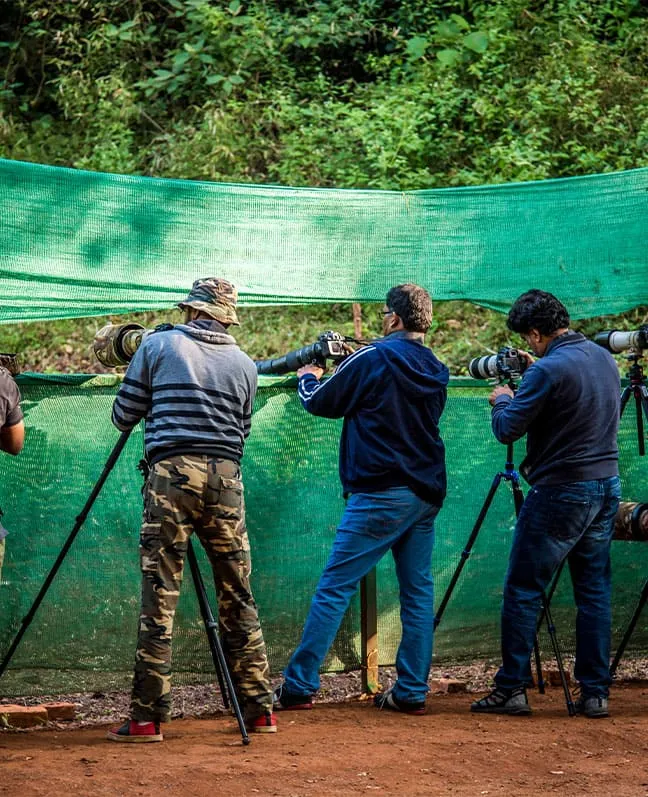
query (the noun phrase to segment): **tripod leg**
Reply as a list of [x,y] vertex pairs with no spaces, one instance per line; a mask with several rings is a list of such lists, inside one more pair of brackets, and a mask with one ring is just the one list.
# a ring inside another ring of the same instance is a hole
[[548,630],[557,664],[569,716],[576,716],[576,710],[567,681],[561,652],[547,596],[543,592],[542,599],[542,611],[546,617]]
[[521,488],[519,482],[519,478],[513,478],[511,482],[513,494],[516,517],[519,516],[522,506],[524,502],[524,496]]
[[36,613],[63,562],[77,535],[88,515],[108,476],[119,457],[132,430],[127,431],[122,432],[88,498],[62,548],[35,599],[29,611],[22,621],[21,626],[0,664],[0,677],[4,673],[12,658],[20,642]]
[[[547,594],[547,604],[550,604],[557,587],[559,580],[565,565],[566,559],[563,559],[559,566],[557,570],[553,581]],[[542,622],[542,614],[539,621]]]
[[629,640],[633,632],[642,610],[648,599],[648,579],[644,584],[640,598],[615,655],[613,662],[610,668],[610,676],[614,677],[619,663]]
[[[538,690],[540,694],[545,694],[545,682],[543,676],[537,629],[534,640],[533,653],[536,671]],[[519,516],[524,500],[524,496],[522,491],[517,473],[513,473],[511,477],[511,481],[516,517]],[[512,460],[512,454],[509,454],[509,460]]]
[[[545,694],[545,683],[540,671],[538,636],[543,622],[546,616],[545,602],[543,601],[541,610],[538,618],[536,630],[536,637],[534,645],[534,651],[536,658],[536,666],[538,674],[538,689],[541,694]],[[546,607],[549,607],[559,581],[566,559],[560,563],[552,582],[549,591],[546,595]]]
[[[644,385],[640,386],[639,400],[644,414],[646,418],[646,422],[648,422],[648,388]],[[640,454],[644,454],[645,446],[644,429],[643,418],[641,414],[641,410],[638,409],[638,434],[641,442],[640,447]]]
[[631,386],[626,386],[622,391],[620,401],[620,416],[623,416],[624,411],[631,395],[633,390],[629,387]]
[[[549,606],[555,592],[563,570],[566,560],[564,558],[557,569],[549,590],[546,594],[546,602]],[[537,632],[539,632],[545,617],[544,603],[537,622]]]
[[211,609],[195,552],[191,540],[189,540],[187,555],[209,643],[216,672],[224,701],[227,708],[227,695],[237,721],[244,745],[249,744],[250,740],[244,722],[234,687],[217,631],[219,625],[215,620]]
[[215,621],[208,600],[206,591],[193,546],[190,539],[188,550],[188,558],[201,614],[207,633],[208,641],[221,695],[225,709],[231,708],[229,691],[225,682],[219,653],[217,647],[220,641],[216,631],[212,634],[209,629]]
[[645,456],[645,444],[642,405],[645,412],[646,407],[644,401],[642,386],[636,386],[634,390],[636,409],[638,443],[639,456]]
[[533,653],[536,670],[536,674],[538,690],[539,694],[545,694],[545,683],[542,670],[542,665],[540,653],[538,636],[536,632],[534,640]]
[[466,562],[471,553],[472,548],[480,530],[498,487],[504,475],[501,471],[494,478],[486,498],[477,518],[470,535],[462,552],[460,560],[455,570],[434,618],[434,629],[436,630],[449,601],[455,586]]

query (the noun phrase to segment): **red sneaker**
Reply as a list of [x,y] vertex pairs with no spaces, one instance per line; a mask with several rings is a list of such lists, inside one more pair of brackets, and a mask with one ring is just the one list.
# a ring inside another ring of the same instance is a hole
[[253,720],[246,722],[246,727],[249,733],[273,733],[277,732],[277,725],[275,715],[271,712],[267,711],[262,715]]
[[158,723],[150,722],[142,725],[133,720],[127,720],[121,727],[112,729],[107,734],[107,738],[113,741],[135,743],[160,742],[164,740]]

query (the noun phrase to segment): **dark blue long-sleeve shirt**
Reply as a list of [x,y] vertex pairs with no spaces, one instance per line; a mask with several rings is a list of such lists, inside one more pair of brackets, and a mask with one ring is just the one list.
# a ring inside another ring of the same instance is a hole
[[344,417],[340,446],[339,470],[344,493],[371,492],[405,485],[424,500],[440,506],[446,494],[445,448],[439,434],[439,420],[446,401],[448,370],[423,343],[423,336],[411,333],[397,332],[358,350],[341,364],[333,376],[321,383],[310,373],[299,379],[299,397],[306,410],[315,415],[332,418]]
[[598,479],[618,475],[618,456],[617,437],[620,403],[620,379],[616,362],[608,352],[579,333],[570,331],[556,338],[550,343],[544,356],[528,368],[513,399],[506,395],[498,396],[492,411],[492,428],[497,439],[503,443],[513,442],[527,433],[527,454],[519,470],[530,484],[558,484]]

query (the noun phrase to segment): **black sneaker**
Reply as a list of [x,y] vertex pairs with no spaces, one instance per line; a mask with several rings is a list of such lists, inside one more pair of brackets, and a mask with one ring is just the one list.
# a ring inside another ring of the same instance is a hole
[[387,709],[413,715],[421,715],[425,713],[425,701],[419,702],[408,702],[400,700],[393,695],[393,689],[390,689],[385,692],[374,696],[374,706],[380,709]]
[[273,710],[309,710],[313,708],[313,704],[312,695],[298,695],[287,691],[283,683],[273,691]]
[[604,718],[609,716],[608,703],[608,698],[596,695],[581,695],[574,705],[577,714],[583,715],[589,718]]
[[478,713],[505,714],[510,715],[527,715],[531,714],[531,709],[528,703],[525,687],[519,687],[512,689],[504,689],[497,686],[490,694],[479,700],[472,703],[470,711]]

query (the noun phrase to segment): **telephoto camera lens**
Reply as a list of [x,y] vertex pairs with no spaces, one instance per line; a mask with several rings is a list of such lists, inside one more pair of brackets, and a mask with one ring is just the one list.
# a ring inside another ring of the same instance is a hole
[[486,379],[496,377],[498,376],[497,365],[497,355],[490,355],[472,359],[468,366],[469,375],[476,379]]
[[614,539],[621,540],[628,540],[643,541],[648,540],[648,503],[632,502],[621,501],[615,518]]
[[594,342],[613,353],[619,353],[631,349],[640,350],[648,348],[648,325],[642,325],[639,329],[630,331],[608,330],[597,333],[594,337]]
[[468,367],[469,374],[476,379],[501,378],[512,378],[520,375],[525,371],[528,364],[527,360],[517,349],[504,347],[495,355],[489,355],[471,360]]
[[277,358],[255,361],[258,374],[263,375],[282,375],[294,371],[305,365],[314,364],[324,368],[328,358],[338,363],[350,353],[345,348],[345,338],[339,333],[330,330],[321,334],[316,342],[290,352]]
[[139,324],[134,322],[119,325],[107,324],[96,333],[93,344],[93,349],[96,357],[104,366],[111,367],[128,365],[145,336],[149,331]]

